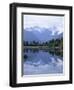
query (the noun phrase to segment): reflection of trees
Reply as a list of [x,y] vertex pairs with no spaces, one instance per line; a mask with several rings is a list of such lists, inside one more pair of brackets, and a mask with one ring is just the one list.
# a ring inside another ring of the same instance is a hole
[[53,55],[57,55],[58,56],[63,57],[63,52],[62,52],[58,50],[57,51],[55,50],[51,51],[53,50],[50,50],[49,53]]
[[[63,57],[63,54],[59,51],[53,50],[55,51],[47,50],[42,49],[41,51],[43,52],[50,53],[48,55],[51,57],[53,57],[57,63],[57,57],[61,59],[62,61]],[[25,63],[28,59],[29,57],[30,59],[29,54],[35,55],[34,56],[39,53],[40,49],[25,49],[24,53],[22,54],[24,54],[23,59]],[[51,62],[51,58],[49,58],[50,60]],[[47,61],[46,59],[45,61]],[[31,61],[32,63],[32,60]]]
[[24,59],[27,59],[28,57],[25,53],[24,55]]
[[35,52],[39,52],[39,49],[34,49],[36,48],[32,49],[31,48],[29,49],[25,48],[24,51],[24,52],[28,52],[26,53],[30,52],[35,53]]
[[[49,41],[44,42],[42,43],[43,42],[33,41],[29,41],[31,42],[25,41],[23,42],[23,46],[25,46],[23,50],[23,52],[30,52],[28,51],[35,53],[40,51],[38,50],[43,50],[44,52],[48,52],[52,54],[53,56],[54,54],[62,57],[63,57],[63,38],[59,38],[61,39],[53,39]],[[26,46],[30,46],[26,48],[25,49]]]
[[62,57],[63,57],[63,52],[59,51],[61,50],[56,50],[44,49],[37,49],[33,48],[35,49],[24,49],[24,53],[29,53],[30,52],[34,53],[38,53],[40,50],[44,52],[50,52],[48,53],[52,55],[56,55]]

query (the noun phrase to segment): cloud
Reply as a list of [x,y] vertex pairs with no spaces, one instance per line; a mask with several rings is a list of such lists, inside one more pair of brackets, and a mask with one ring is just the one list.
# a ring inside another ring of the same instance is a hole
[[[64,28],[64,16],[49,16],[35,15],[26,15],[22,16],[24,17],[23,21],[24,25],[23,24],[24,28],[23,26],[24,30],[26,28],[33,27],[37,27],[35,26],[42,28],[52,28],[51,30],[53,30],[53,35],[55,32],[56,31],[60,32],[59,33],[63,32]],[[38,30],[40,31],[39,28]],[[47,29],[49,30],[51,29]],[[31,28],[31,30],[32,30],[32,29]],[[37,29],[36,28],[36,30],[37,30]],[[41,30],[42,30],[43,29],[41,29]],[[54,30],[55,30],[55,31],[54,32]]]

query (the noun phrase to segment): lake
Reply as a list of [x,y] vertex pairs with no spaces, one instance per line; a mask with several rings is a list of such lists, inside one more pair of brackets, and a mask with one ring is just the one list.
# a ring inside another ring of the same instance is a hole
[[23,75],[31,75],[46,74],[62,74],[63,72],[63,57],[59,55],[56,55],[55,51],[54,53],[53,53],[48,50],[44,50],[34,49],[25,49],[23,55],[24,56],[23,61]]

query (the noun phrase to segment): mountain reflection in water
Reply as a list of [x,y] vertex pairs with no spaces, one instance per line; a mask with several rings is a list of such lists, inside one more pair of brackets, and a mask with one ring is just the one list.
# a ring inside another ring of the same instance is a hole
[[53,53],[48,50],[44,50],[32,49],[25,49],[23,55],[24,53],[23,57],[24,55],[23,62],[23,75],[30,75],[45,74],[58,74],[63,73],[63,57],[59,55],[60,56],[56,56],[59,54],[56,55],[56,53]]

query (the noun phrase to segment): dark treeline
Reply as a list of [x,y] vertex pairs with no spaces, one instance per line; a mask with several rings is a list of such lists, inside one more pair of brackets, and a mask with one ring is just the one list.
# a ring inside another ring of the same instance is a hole
[[34,41],[28,42],[29,41],[24,41],[23,44],[25,46],[49,46],[47,47],[54,49],[52,48],[61,49],[62,51],[63,47],[63,38],[59,39],[53,39],[49,41],[45,42],[41,43],[43,42]]
[[[31,52],[33,49],[34,53],[36,51],[44,48],[44,50],[48,50],[46,48],[47,46],[49,53],[55,54],[53,53],[57,54],[55,55],[63,56],[63,38],[59,39],[53,39],[49,41],[45,42],[41,43],[43,42],[31,41],[32,42],[24,41],[23,44],[25,46],[30,46],[29,49],[31,49]],[[46,47],[45,48],[45,46],[46,46]],[[35,49],[35,47],[36,47],[36,48]],[[27,48],[27,49],[28,49],[29,48]],[[26,49],[25,48],[25,50],[26,50]]]
[[60,39],[52,40],[51,40],[48,45],[51,49],[52,48],[61,49],[62,51],[63,47],[63,38]]

